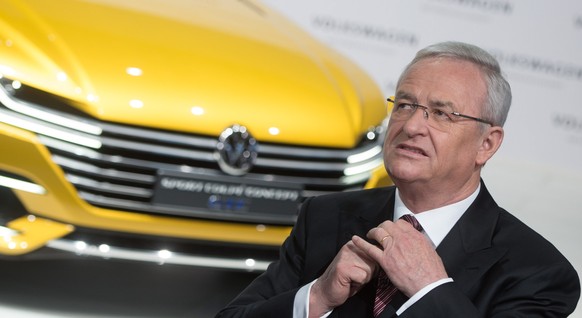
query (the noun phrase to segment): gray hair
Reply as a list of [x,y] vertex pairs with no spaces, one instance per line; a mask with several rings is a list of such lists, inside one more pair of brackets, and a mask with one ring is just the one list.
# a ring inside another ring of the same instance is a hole
[[431,58],[441,58],[441,57],[468,61],[478,66],[482,70],[487,87],[487,97],[481,116],[485,119],[490,121],[496,126],[503,126],[507,118],[511,103],[512,97],[511,88],[501,71],[498,61],[489,53],[482,49],[474,45],[460,42],[442,42],[427,47],[419,51],[413,60],[408,64],[398,80],[397,87],[402,80],[416,63],[424,59]]

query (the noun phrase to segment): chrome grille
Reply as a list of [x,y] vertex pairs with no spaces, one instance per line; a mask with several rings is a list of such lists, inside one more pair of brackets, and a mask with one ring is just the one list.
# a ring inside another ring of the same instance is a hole
[[[95,206],[143,213],[279,224],[292,224],[296,217],[295,213],[291,214],[219,211],[183,206],[158,206],[152,200],[159,171],[180,173],[185,176],[224,177],[214,156],[218,136],[206,136],[156,130],[142,127],[133,127],[103,122],[61,109],[57,110],[24,100],[25,94],[21,88],[15,93],[9,86],[11,82],[4,78],[0,92],[0,121],[37,132],[41,141],[51,152],[54,162],[62,168],[68,181],[74,185],[82,199]],[[286,184],[301,188],[303,197],[338,191],[343,191],[361,188],[370,176],[370,171],[381,163],[381,142],[384,132],[380,127],[372,141],[364,139],[355,149],[331,149],[262,143],[259,139],[258,157],[253,169],[242,177],[229,177],[235,179]],[[22,122],[34,124],[36,128],[22,127]],[[367,152],[374,152],[361,160],[356,157]],[[82,128],[75,128],[71,123],[80,123]]]

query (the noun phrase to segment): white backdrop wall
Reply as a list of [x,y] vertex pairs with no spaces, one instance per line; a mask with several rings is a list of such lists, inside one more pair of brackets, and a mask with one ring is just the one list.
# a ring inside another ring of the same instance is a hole
[[[582,111],[582,1],[578,0],[359,0],[297,0],[289,1],[263,0],[266,4],[278,10],[328,45],[352,59],[373,77],[387,96],[393,94],[398,76],[419,49],[435,42],[454,40],[472,43],[492,52],[499,60],[513,89],[513,104],[505,127],[506,135],[503,146],[484,170],[484,180],[500,205],[519,217],[554,243],[570,260],[582,275]],[[582,307],[578,309],[572,317],[582,317]]]

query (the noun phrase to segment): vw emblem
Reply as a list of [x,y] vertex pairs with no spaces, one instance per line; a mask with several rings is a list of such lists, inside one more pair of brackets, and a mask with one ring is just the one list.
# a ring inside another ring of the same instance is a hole
[[248,131],[246,127],[236,124],[224,130],[220,135],[216,147],[215,156],[222,171],[230,175],[236,176],[240,176],[245,174],[252,168],[257,157],[257,142]]

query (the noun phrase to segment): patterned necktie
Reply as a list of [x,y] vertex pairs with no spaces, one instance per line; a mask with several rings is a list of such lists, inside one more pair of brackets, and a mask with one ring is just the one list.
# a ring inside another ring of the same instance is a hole
[[[386,306],[392,299],[398,290],[389,280],[384,271],[380,271],[378,278],[375,301],[373,311],[374,317],[378,317],[382,312]],[[423,230],[422,227],[416,218],[413,215],[407,214],[400,217],[411,224],[416,230],[421,231]]]

